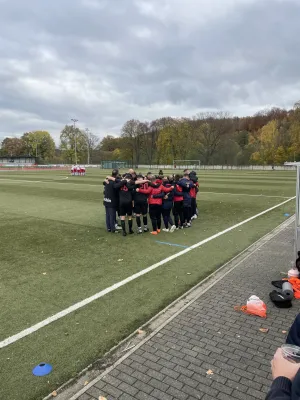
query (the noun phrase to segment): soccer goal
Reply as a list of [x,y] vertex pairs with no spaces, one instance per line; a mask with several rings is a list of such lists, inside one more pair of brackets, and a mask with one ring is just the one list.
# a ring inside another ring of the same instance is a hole
[[175,160],[174,158],[173,163],[174,170],[175,169],[188,169],[195,170],[200,169],[201,165],[201,161],[199,160]]

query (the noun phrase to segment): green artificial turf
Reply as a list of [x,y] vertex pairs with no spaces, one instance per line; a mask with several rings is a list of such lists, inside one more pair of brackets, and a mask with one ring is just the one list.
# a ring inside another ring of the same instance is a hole
[[[284,197],[295,196],[295,173],[290,172],[232,171],[203,171],[199,172],[200,193],[198,200],[200,215],[191,229],[172,233],[161,233],[158,238],[147,234],[124,237],[107,233],[104,226],[103,193],[102,181],[106,173],[98,170],[89,170],[86,177],[69,177],[64,171],[20,172],[0,173],[0,213],[1,233],[0,290],[2,295],[0,325],[0,341],[72,305],[182,249],[157,243],[156,240],[190,246],[247,218],[284,201]],[[293,214],[294,200],[222,236],[166,264],[79,310],[0,350],[1,399],[40,399],[96,359],[156,313],[213,271],[286,219],[285,213]],[[31,375],[32,367],[42,361],[50,362],[53,366],[53,372],[45,378],[37,378]],[[283,196],[279,197],[254,197],[248,195]]]

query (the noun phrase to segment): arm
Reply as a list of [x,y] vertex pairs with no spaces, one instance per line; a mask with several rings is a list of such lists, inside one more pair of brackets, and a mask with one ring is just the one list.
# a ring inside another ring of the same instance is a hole
[[126,180],[122,180],[118,182],[115,182],[114,185],[114,189],[119,189],[127,183],[127,182]]
[[167,188],[163,186],[160,187],[163,192],[167,193],[171,192],[174,188],[174,186],[172,186],[169,188]]
[[149,187],[146,189],[137,189],[137,193],[138,192],[145,194],[150,194],[152,190],[152,189],[153,188]]
[[135,185],[139,185],[142,184],[147,183],[150,181],[146,179],[142,179],[144,180],[139,180],[135,181]]
[[165,193],[163,192],[161,192],[161,193],[153,195],[152,198],[161,198],[165,197]]

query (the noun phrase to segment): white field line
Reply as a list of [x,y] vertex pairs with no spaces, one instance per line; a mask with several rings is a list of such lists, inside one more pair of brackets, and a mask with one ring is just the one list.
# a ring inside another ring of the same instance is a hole
[[[201,191],[200,189],[199,195],[204,194],[214,194],[236,196],[243,196],[256,197],[275,198],[279,198],[288,199],[291,197],[285,196],[280,196],[257,194],[238,193],[218,192],[211,192]],[[45,181],[21,180],[0,178],[0,181],[7,181],[11,183],[17,182],[18,183],[22,182],[27,183],[51,183],[49,184],[55,183],[62,184],[65,182],[61,182],[69,178],[68,177],[63,178],[59,179],[61,180]],[[99,184],[83,184],[85,188],[86,187],[88,186],[95,187],[101,187],[101,183],[99,181]],[[68,185],[75,185],[80,188],[80,184],[71,182],[69,182],[65,184]]]
[[261,212],[222,231],[199,242],[158,262],[130,276],[123,280],[118,282],[107,288],[63,310],[28,328],[14,335],[7,338],[0,342],[0,348],[3,348],[25,337],[54,322],[102,297],[111,292],[144,275],[169,262],[223,235],[275,209],[296,198],[292,197],[285,201]]
[[258,197],[275,198],[279,198],[288,199],[291,197],[285,196],[266,195],[260,194],[254,194],[240,193],[236,193],[218,192],[211,192],[199,191],[199,194],[218,194],[234,196],[241,196]]

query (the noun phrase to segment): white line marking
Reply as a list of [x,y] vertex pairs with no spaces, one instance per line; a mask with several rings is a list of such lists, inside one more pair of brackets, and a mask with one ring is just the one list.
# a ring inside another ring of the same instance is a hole
[[236,196],[241,196],[258,197],[275,198],[279,198],[288,199],[291,197],[285,196],[277,196],[271,195],[255,194],[239,193],[235,193],[217,192],[209,192],[201,191],[200,189],[199,193],[200,195],[203,194],[218,194]]
[[235,229],[287,203],[295,198],[295,196],[281,203],[259,213],[243,221],[220,232],[197,243],[158,262],[147,268],[142,270],[123,280],[114,284],[111,286],[87,298],[36,324],[14,335],[7,338],[0,342],[0,348],[3,348],[25,337],[59,319],[81,308],[98,299],[115,290],[140,277],[173,260],[188,252],[201,246]]
[[[204,194],[209,194],[237,196],[261,197],[270,198],[279,198],[288,199],[291,197],[287,196],[280,196],[257,194],[237,193],[219,192],[201,191],[200,189],[199,195]],[[12,183],[16,182],[35,183],[51,183],[49,184],[56,183],[61,184],[65,183],[61,181],[63,181],[69,178],[70,177],[63,177],[65,178],[60,178],[60,180],[43,181],[23,180],[0,178],[0,181],[7,181]],[[101,187],[101,183],[102,181],[100,179],[99,184],[87,184],[81,183],[85,186],[84,187],[88,186],[95,187]],[[68,181],[67,185],[75,185],[80,188],[80,183],[76,183]]]
[[41,181],[25,180],[18,180],[12,179],[0,178],[1,181],[16,182],[20,183],[18,182],[32,183],[44,183],[48,181]]

